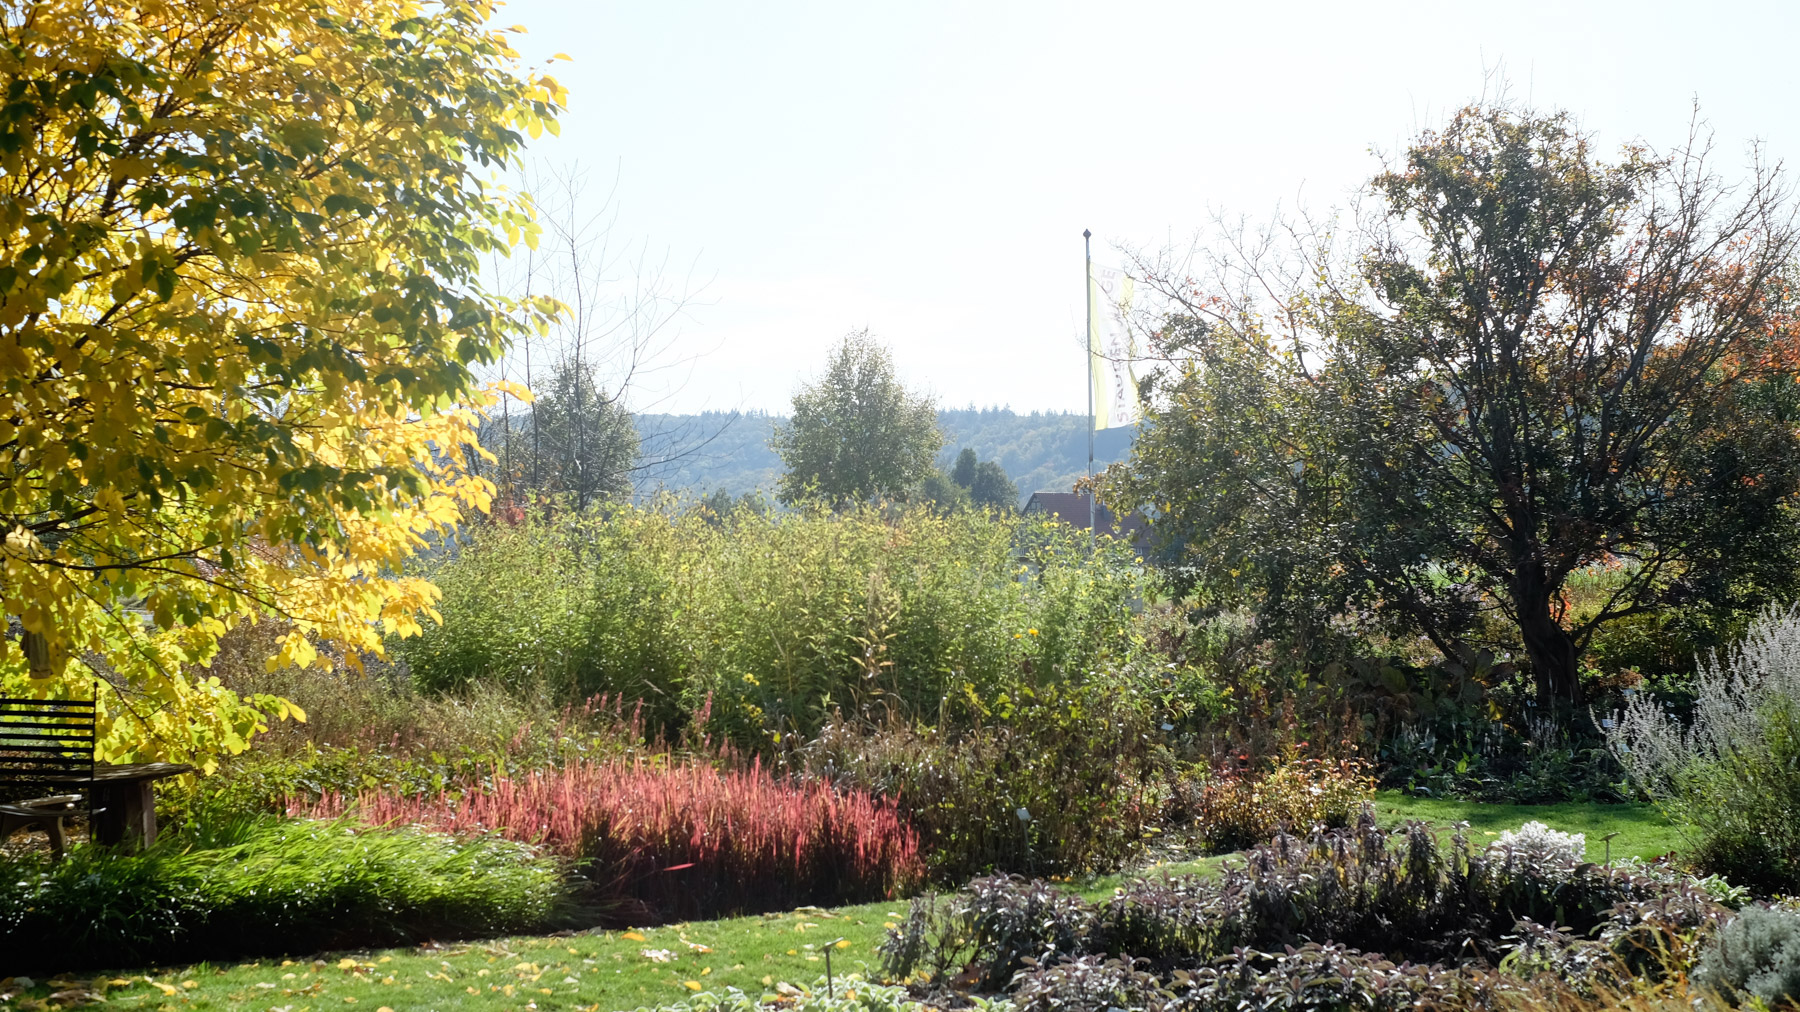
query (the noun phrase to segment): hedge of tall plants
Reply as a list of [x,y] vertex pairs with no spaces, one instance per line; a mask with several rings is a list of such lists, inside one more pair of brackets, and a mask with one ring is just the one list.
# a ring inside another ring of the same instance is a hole
[[751,745],[785,733],[815,734],[834,713],[958,719],[1019,686],[1060,682],[1131,663],[1143,649],[1129,606],[1154,588],[1128,547],[1103,539],[1091,555],[1086,537],[1063,526],[969,513],[939,516],[924,508],[883,507],[767,514],[743,508],[727,518],[660,507],[614,507],[603,515],[546,517],[476,530],[432,565],[429,574],[442,590],[442,624],[394,645],[422,689],[451,689],[483,681],[551,684],[575,694],[611,693],[645,699],[664,728],[704,712],[708,731]]

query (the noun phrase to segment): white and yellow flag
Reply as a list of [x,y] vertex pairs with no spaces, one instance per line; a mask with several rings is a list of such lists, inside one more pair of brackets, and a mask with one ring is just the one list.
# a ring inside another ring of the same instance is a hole
[[1138,350],[1130,320],[1137,289],[1134,279],[1120,271],[1095,265],[1089,261],[1089,301],[1088,344],[1095,430],[1134,424],[1140,418],[1139,387],[1133,370]]

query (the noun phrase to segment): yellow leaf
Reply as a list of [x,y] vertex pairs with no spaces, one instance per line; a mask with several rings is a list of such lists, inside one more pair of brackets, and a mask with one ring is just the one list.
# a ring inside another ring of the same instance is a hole
[[635,931],[629,931],[622,934],[620,937],[627,940],[642,942],[647,940],[643,934]]
[[683,985],[688,989],[692,991],[699,991],[703,988],[699,981],[695,980],[688,980],[683,982]]

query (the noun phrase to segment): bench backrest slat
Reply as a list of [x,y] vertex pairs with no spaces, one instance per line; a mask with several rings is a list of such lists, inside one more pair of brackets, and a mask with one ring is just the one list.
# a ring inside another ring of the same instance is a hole
[[86,789],[93,779],[96,732],[96,709],[93,701],[25,699],[0,697],[0,801],[13,801]]

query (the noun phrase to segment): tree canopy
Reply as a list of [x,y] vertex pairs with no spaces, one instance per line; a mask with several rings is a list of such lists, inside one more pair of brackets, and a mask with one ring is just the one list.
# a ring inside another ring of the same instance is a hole
[[496,459],[487,468],[505,492],[564,497],[577,509],[584,509],[598,501],[630,494],[640,443],[631,414],[619,400],[598,387],[590,367],[567,356],[556,363],[546,381],[535,392],[529,413],[502,420],[490,417],[483,429],[482,443]]
[[6,6],[0,22],[0,348],[0,524],[4,529],[4,610],[22,621],[30,659],[9,650],[0,666],[8,691],[58,692],[99,676],[107,730],[102,757],[200,754],[239,749],[280,701],[240,702],[215,681],[191,676],[232,624],[262,616],[291,622],[277,663],[326,663],[315,643],[378,651],[383,633],[412,633],[436,599],[429,583],[397,574],[409,553],[488,502],[492,486],[460,468],[487,395],[471,372],[525,327],[541,326],[553,304],[500,300],[480,288],[477,257],[504,253],[533,229],[526,206],[477,170],[508,164],[528,134],[553,127],[564,97],[555,80],[521,67],[504,33],[484,28],[494,4],[452,0],[425,9],[401,0],[253,2],[46,0]]
[[[1106,497],[1119,508],[1150,504],[1182,574],[1211,601],[1252,605],[1269,625],[1316,643],[1345,620],[1427,637],[1452,658],[1477,645],[1517,646],[1529,661],[1542,705],[1580,704],[1579,655],[1604,623],[1673,604],[1738,609],[1791,590],[1800,565],[1795,509],[1800,470],[1791,366],[1783,350],[1795,336],[1789,287],[1796,236],[1778,179],[1763,171],[1734,189],[1710,174],[1702,144],[1661,155],[1635,145],[1605,162],[1568,118],[1491,105],[1463,109],[1443,130],[1425,133],[1372,182],[1347,257],[1334,250],[1329,227],[1295,230],[1307,240],[1291,251],[1264,237],[1229,236],[1199,285],[1191,266],[1150,270],[1177,308],[1158,336],[1170,363],[1157,378],[1157,402],[1130,464],[1107,475]],[[1609,568],[1608,597],[1577,612],[1567,592],[1572,576]],[[1510,644],[1478,644],[1477,617],[1495,610],[1517,634]]]
[[950,479],[957,485],[965,489],[969,488],[973,484],[979,461],[976,451],[971,447],[964,446],[959,452],[949,473]]
[[824,375],[795,394],[791,419],[775,428],[771,443],[788,470],[778,479],[777,498],[786,505],[817,498],[837,507],[874,498],[904,498],[934,471],[933,459],[944,441],[931,398],[908,391],[897,377],[891,353],[864,331],[847,335],[831,352]]

